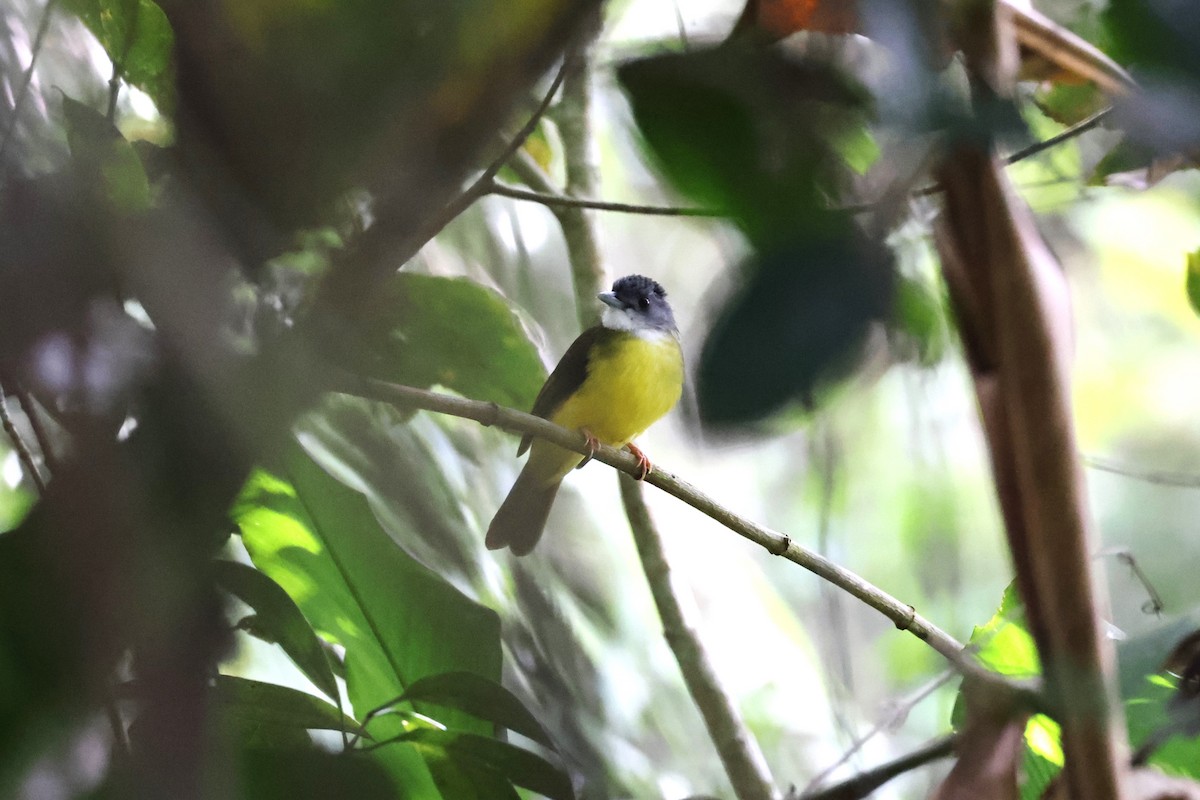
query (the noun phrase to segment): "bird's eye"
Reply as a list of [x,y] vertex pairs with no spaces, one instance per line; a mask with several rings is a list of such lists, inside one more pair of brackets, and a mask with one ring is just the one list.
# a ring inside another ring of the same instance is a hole
[[648,298],[643,296],[638,298],[638,306],[641,311],[646,311],[649,309],[650,303]]

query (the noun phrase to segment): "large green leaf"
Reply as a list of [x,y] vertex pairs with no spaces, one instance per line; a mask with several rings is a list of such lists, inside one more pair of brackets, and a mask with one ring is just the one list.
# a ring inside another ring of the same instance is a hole
[[375,377],[422,387],[438,384],[471,398],[523,409],[529,409],[547,373],[522,323],[508,302],[495,292],[469,280],[399,272],[380,287],[367,320],[364,348],[360,355],[360,367]]
[[337,700],[339,696],[336,680],[325,651],[311,626],[293,600],[280,586],[259,570],[240,563],[219,560],[214,563],[214,572],[217,584],[244,602],[256,611],[256,630],[280,646],[313,684],[330,698]]
[[125,80],[147,92],[161,107],[169,107],[171,86],[171,61],[174,36],[170,23],[160,7],[151,0],[66,0],[64,6],[77,15],[97,38]]
[[[250,480],[233,513],[253,562],[287,591],[319,632],[346,647],[347,693],[357,716],[392,700],[420,677],[463,669],[498,681],[500,668],[499,620],[493,612],[476,604],[407,556],[382,530],[363,497],[322,471],[299,447],[293,447],[276,472],[258,471]],[[416,747],[402,743],[378,751],[408,797],[437,797],[436,787]],[[435,713],[443,725],[488,734],[488,726],[460,711]],[[396,735],[405,729],[399,719],[384,717],[372,723],[371,731],[377,740]]]

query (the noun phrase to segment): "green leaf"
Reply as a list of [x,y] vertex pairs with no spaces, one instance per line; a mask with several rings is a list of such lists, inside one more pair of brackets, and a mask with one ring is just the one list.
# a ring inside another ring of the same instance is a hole
[[970,644],[976,647],[977,658],[987,667],[1006,676],[1025,678],[1038,676],[1041,670],[1040,661],[1036,645],[1026,626],[1023,608],[1014,582],[1006,588],[1000,607],[990,620],[982,626],[975,627],[970,638]]
[[1189,303],[1194,312],[1200,315],[1200,249],[1195,252],[1189,253],[1186,258],[1186,276],[1185,285]]
[[362,800],[396,800],[396,791],[374,759],[355,755],[331,754],[313,748],[303,751],[283,751],[252,748],[241,752],[239,762],[242,791],[235,796],[256,800],[315,800],[340,797]]
[[744,425],[780,411],[796,401],[810,410],[816,406],[818,393],[855,369],[872,323],[892,315],[895,278],[890,250],[859,235],[845,215],[822,211],[823,236],[799,239],[784,247],[765,251],[747,266],[747,285],[722,311],[703,346],[698,369],[698,400],[701,419],[714,426]]
[[895,318],[896,326],[911,342],[917,363],[923,366],[933,366],[940,362],[946,351],[949,341],[949,330],[943,306],[935,290],[921,281],[901,276],[897,284]]
[[[346,647],[347,692],[356,714],[361,715],[392,700],[420,678],[451,671],[470,671],[498,681],[500,668],[499,620],[493,612],[475,603],[406,555],[382,530],[363,497],[322,471],[298,445],[290,450],[276,473],[260,471],[253,475],[231,513],[243,531],[243,541],[255,565],[285,589],[320,634]],[[401,744],[378,750],[400,787],[410,797],[437,797],[433,780],[414,745]],[[486,734],[488,726],[459,711],[448,711],[436,716],[445,725]],[[399,719],[384,717],[372,722],[371,731],[377,741],[404,731]]]
[[401,699],[415,702],[420,701],[458,709],[472,715],[505,727],[554,749],[554,745],[544,728],[525,707],[518,698],[497,682],[469,672],[453,672],[424,678],[412,684]]
[[482,765],[494,769],[518,786],[529,789],[553,800],[574,800],[574,793],[569,776],[565,772],[534,753],[507,743],[476,734],[434,729],[419,729],[403,735],[400,740],[415,743],[425,748],[446,753],[454,763],[468,767]]
[[218,675],[212,690],[212,697],[225,714],[238,721],[281,725],[306,729],[341,730],[361,735],[366,733],[354,720],[344,715],[328,702],[302,691],[274,684],[227,675]]
[[142,211],[150,207],[151,201],[149,182],[142,164],[134,149],[109,120],[97,111],[64,95],[63,102],[68,142],[78,170],[89,187],[119,211],[126,212]]
[[223,588],[240,599],[256,612],[255,626],[281,647],[310,681],[321,691],[336,702],[340,696],[335,677],[322,644],[294,601],[277,583],[258,570],[240,563],[218,560],[214,565],[216,582]]
[[[984,665],[1001,674],[1018,678],[1029,678],[1040,674],[1040,660],[1036,645],[1026,626],[1023,608],[1014,582],[1007,587],[997,612],[984,625],[974,627],[969,643],[976,648],[977,657]],[[1063,765],[1064,757],[1058,723],[1044,715],[1038,714],[1029,718],[1024,733],[1023,771],[1026,778],[1020,789],[1021,800],[1037,800]],[[964,696],[960,690],[952,714],[952,724],[960,728],[965,718]]]
[[545,368],[522,323],[507,301],[495,292],[467,279],[438,277],[401,272],[380,287],[373,313],[368,318],[360,368],[373,377],[423,387],[440,385],[471,398],[523,409],[530,408],[546,376]]
[[160,7],[150,0],[65,0],[64,6],[77,15],[84,24],[96,37],[125,80],[147,92],[163,110],[169,109],[172,84],[170,71],[174,36],[169,21]]
[[775,247],[783,240],[820,230],[808,214],[826,207],[839,175],[849,167],[859,170],[876,157],[875,145],[865,131],[866,91],[826,63],[799,60],[780,50],[728,44],[679,54],[657,55],[625,63],[617,72],[639,128],[663,173],[682,191],[699,203],[726,211],[756,247]]

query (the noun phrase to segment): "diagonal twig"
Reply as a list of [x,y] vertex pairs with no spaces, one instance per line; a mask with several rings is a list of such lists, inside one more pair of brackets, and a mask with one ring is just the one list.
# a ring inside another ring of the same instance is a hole
[[[897,627],[925,642],[959,671],[993,684],[1000,684],[1036,706],[1040,706],[1040,699],[1030,686],[1007,680],[988,671],[964,650],[964,645],[906,604],[852,572],[794,542],[790,537],[745,518],[726,508],[684,480],[656,466],[644,480],[689,505],[771,553],[801,566],[842,589],[891,620]],[[541,418],[493,403],[476,401],[344,373],[330,382],[333,391],[388,403],[411,409],[421,409],[477,421],[485,425],[539,437],[572,451],[587,454],[590,448],[584,436]],[[602,445],[595,452],[594,459],[635,477],[641,473],[637,459],[626,451]]]

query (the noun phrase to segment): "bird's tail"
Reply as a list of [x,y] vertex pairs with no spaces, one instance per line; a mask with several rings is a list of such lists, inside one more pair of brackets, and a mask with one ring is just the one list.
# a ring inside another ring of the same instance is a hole
[[543,480],[535,477],[527,464],[492,520],[486,535],[485,544],[488,549],[494,550],[509,546],[515,556],[524,556],[532,550],[542,535],[553,501],[562,482],[558,479],[546,485]]

